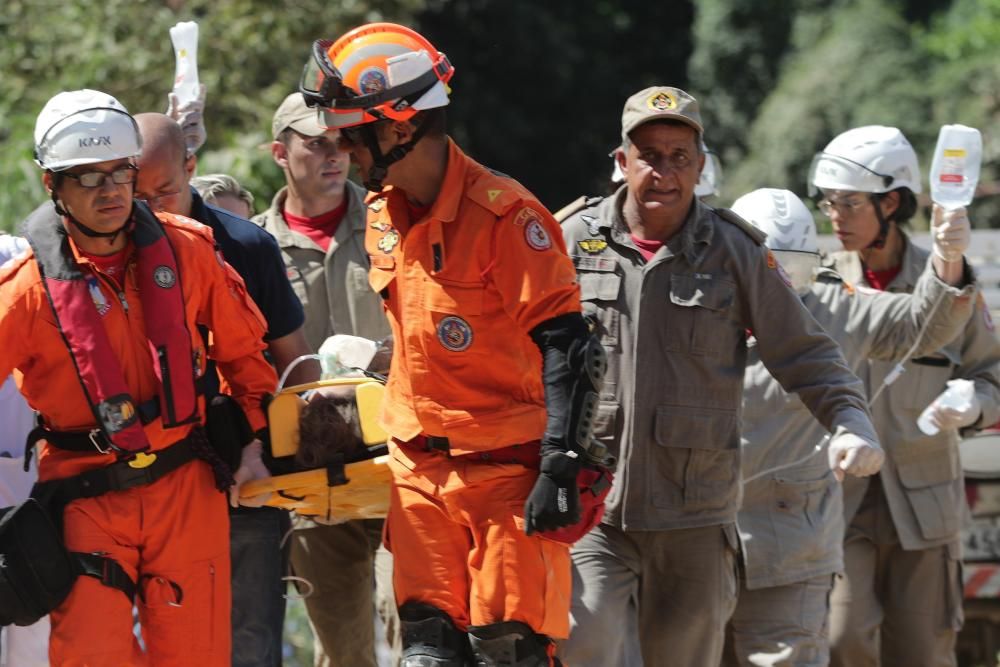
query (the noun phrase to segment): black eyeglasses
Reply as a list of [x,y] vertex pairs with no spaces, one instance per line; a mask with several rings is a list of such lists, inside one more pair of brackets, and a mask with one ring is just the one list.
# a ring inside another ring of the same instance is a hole
[[62,172],[62,175],[77,181],[81,187],[88,188],[98,188],[103,186],[107,178],[110,177],[112,183],[119,185],[136,182],[137,170],[132,164],[127,166],[117,169],[109,173],[100,171],[91,171],[80,173]]

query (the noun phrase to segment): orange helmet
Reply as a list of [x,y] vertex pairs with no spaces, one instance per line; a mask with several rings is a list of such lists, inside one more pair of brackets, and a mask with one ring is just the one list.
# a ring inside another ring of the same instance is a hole
[[313,46],[313,56],[304,69],[299,87],[308,105],[321,108],[321,121],[326,127],[336,129],[360,125],[386,119],[401,121],[408,120],[420,110],[448,105],[448,82],[455,71],[446,56],[437,50],[421,35],[406,27],[390,23],[372,23],[353,29],[335,41],[317,40]]

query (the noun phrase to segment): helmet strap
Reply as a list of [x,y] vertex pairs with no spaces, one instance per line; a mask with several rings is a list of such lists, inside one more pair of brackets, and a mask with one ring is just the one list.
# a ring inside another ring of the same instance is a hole
[[875,214],[879,223],[879,234],[868,247],[874,249],[882,249],[886,242],[890,229],[890,221],[884,215],[881,209],[880,202],[880,198],[874,194],[868,195],[875,211]]
[[369,123],[361,127],[362,137],[366,146],[372,155],[373,163],[364,186],[371,192],[381,192],[389,167],[403,158],[412,151],[416,144],[424,135],[427,129],[427,121],[425,117],[416,128],[410,141],[393,147],[388,153],[383,154],[379,145],[376,127],[376,123]]
[[67,219],[83,234],[91,238],[107,238],[109,246],[114,244],[117,237],[128,226],[131,221],[131,213],[127,220],[118,229],[108,232],[99,232],[88,227],[79,221],[64,208],[57,196],[54,187],[50,194],[56,212]]

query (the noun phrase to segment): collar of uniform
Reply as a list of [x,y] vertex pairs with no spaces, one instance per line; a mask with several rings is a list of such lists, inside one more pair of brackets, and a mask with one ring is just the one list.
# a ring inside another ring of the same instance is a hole
[[675,255],[683,255],[692,266],[699,264],[703,256],[713,240],[715,228],[713,221],[714,214],[713,210],[702,203],[697,197],[693,197],[693,203],[681,228],[677,234],[665,244],[668,250]]
[[441,188],[429,212],[428,217],[444,222],[451,222],[456,218],[459,204],[465,192],[464,183],[469,159],[451,138],[448,138],[448,162]]
[[[288,187],[284,186],[273,198],[271,208],[266,212],[265,229],[273,235],[281,248],[294,247],[310,250],[314,250],[320,253],[324,253],[323,249],[305,235],[290,229],[283,216],[284,206],[287,199]],[[347,214],[351,213],[351,208],[354,202],[350,199]],[[350,189],[346,190],[346,196],[351,197]],[[364,217],[361,213],[362,222]]]
[[[918,250],[908,235],[897,228],[902,238],[903,246],[900,271],[889,285],[893,292],[898,290],[911,291],[919,278],[924,268],[923,263],[915,263],[912,259],[919,256]],[[831,254],[832,266],[847,284],[856,285],[866,283],[864,276],[864,269],[859,251],[846,251],[842,250]]]
[[348,206],[345,215],[345,221],[349,219],[352,230],[364,232],[366,228],[366,190],[360,186],[351,181],[345,182],[345,195],[348,200]]

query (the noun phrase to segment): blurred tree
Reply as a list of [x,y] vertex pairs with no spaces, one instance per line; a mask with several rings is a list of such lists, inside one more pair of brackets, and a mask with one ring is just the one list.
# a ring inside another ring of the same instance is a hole
[[256,147],[270,140],[270,118],[284,95],[294,90],[314,39],[338,35],[351,27],[372,20],[410,21],[414,12],[424,6],[424,0],[345,0],[336,4],[325,0],[299,0],[279,4],[270,0],[104,0],[100,3],[47,0],[5,0],[0,18],[0,72],[0,147],[5,157],[0,167],[0,226],[9,230],[45,197],[37,170],[31,160],[33,122],[47,99],[59,91],[91,87],[113,94],[132,112],[164,110],[174,74],[174,57],[167,29],[179,20],[195,20],[200,24],[199,77],[208,87],[206,114],[209,140],[199,155],[207,168],[228,167],[265,201],[282,182],[280,171],[272,165],[269,153]]
[[487,0],[433,0],[417,19],[420,28],[435,46],[446,53],[456,68],[449,117],[450,132],[465,150],[487,166],[512,175],[537,195],[547,206],[555,210],[581,194],[606,193],[612,166],[606,154],[620,143],[620,118],[626,97],[653,83],[686,87],[686,58],[692,47],[690,31],[694,11],[690,2],[647,2],[643,0],[596,0],[584,3],[573,0],[491,2]]

